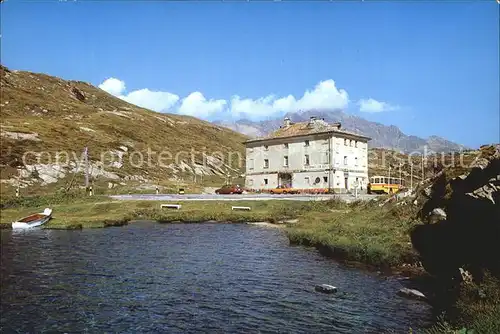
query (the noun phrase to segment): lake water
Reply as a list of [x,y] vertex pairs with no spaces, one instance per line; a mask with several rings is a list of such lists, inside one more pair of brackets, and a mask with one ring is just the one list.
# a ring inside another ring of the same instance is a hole
[[[402,332],[421,327],[431,322],[431,312],[427,304],[395,296],[401,285],[397,278],[384,278],[372,273],[346,267],[320,255],[316,250],[290,246],[283,230],[243,224],[160,224],[143,222],[121,227],[70,231],[42,230],[1,232],[0,329],[1,333],[78,332],[97,333],[101,332],[132,333],[146,332],[185,333],[209,332],[214,333],[323,333]],[[337,294],[323,294],[314,291],[314,285],[324,283],[339,287]]]

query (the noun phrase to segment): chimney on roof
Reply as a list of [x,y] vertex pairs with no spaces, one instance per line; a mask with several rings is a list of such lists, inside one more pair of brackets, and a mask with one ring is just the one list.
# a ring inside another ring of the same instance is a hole
[[311,116],[310,119],[309,124],[307,125],[311,126],[314,126],[316,123],[317,118],[315,116]]
[[331,124],[332,126],[337,128],[337,130],[340,130],[341,128],[341,124],[340,122],[336,122]]
[[291,118],[286,117],[285,119],[284,117],[284,127],[289,127],[292,123],[290,119]]

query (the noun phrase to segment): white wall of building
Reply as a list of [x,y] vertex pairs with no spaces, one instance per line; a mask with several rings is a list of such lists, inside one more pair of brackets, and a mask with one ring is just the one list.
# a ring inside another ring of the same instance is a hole
[[366,139],[335,133],[333,134],[311,135],[302,137],[273,139],[263,142],[255,142],[247,144],[246,153],[246,187],[252,189],[272,189],[279,186],[278,173],[288,172],[292,174],[292,184],[293,188],[305,189],[324,188],[345,189],[347,176],[347,189],[352,190],[356,182],[365,190],[368,180],[368,149]]

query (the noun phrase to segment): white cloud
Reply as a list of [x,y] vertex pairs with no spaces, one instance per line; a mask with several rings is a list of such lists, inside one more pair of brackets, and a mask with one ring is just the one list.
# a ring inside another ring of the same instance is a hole
[[258,119],[264,117],[271,117],[276,114],[287,112],[296,112],[301,110],[316,109],[344,109],[348,104],[349,100],[347,92],[342,89],[337,89],[334,81],[330,79],[318,83],[313,90],[307,90],[301,98],[297,100],[292,94],[285,97],[277,98],[273,95],[268,96],[256,99],[242,99],[238,96],[235,96],[231,99],[230,112],[234,117],[247,117],[251,119]]
[[230,109],[228,110],[232,117],[237,118],[246,117],[244,118],[259,119],[274,114],[277,110],[273,107],[273,103],[274,97],[272,96],[263,97],[255,100],[247,98],[243,99],[240,96],[236,95],[231,98],[230,105]]
[[123,95],[126,91],[125,81],[114,78],[109,78],[102,82],[98,87],[109,93],[135,105],[145,108],[160,112],[168,110],[176,104],[180,97],[169,92],[151,91],[147,88],[133,91],[127,94]]
[[117,96],[122,94],[126,89],[125,82],[115,78],[112,77],[107,79],[97,87],[113,95]]
[[99,85],[100,88],[130,103],[146,108],[161,112],[174,112],[206,119],[223,115],[235,119],[243,117],[256,120],[266,118],[272,118],[284,113],[312,109],[345,109],[350,101],[347,92],[343,89],[337,89],[334,80],[327,80],[319,82],[313,89],[305,91],[302,97],[297,98],[292,95],[280,97],[270,94],[266,96],[254,99],[250,98],[243,98],[237,95],[232,96],[229,100],[221,99],[208,99],[199,91],[193,92],[181,99],[178,95],[169,92],[157,91],[152,91],[146,88],[126,93],[125,82],[115,78],[109,78]]
[[146,88],[134,91],[133,91],[126,95],[122,95],[118,96],[120,98],[128,102],[144,108],[145,108],[160,112],[170,110],[179,100],[179,96],[175,94],[167,92],[155,91],[151,91]]
[[207,100],[201,92],[193,92],[182,100],[180,107],[178,109],[178,113],[203,118],[207,118],[215,114],[223,111],[226,107],[227,101],[222,99],[218,100],[212,100],[214,99]]
[[378,101],[372,98],[368,98],[370,99],[362,99],[358,101],[358,103],[361,112],[369,112],[373,113],[387,111],[391,111],[399,109],[399,106],[380,101]]
[[296,109],[342,109],[346,107],[349,100],[348,95],[346,91],[342,89],[338,90],[335,84],[334,80],[329,80],[323,81],[317,84],[313,91],[306,91],[304,95],[297,103]]

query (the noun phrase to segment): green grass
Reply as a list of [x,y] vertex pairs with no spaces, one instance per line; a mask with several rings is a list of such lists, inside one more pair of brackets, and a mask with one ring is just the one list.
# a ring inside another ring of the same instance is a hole
[[500,333],[500,279],[494,277],[487,273],[484,279],[481,283],[462,283],[457,300],[447,313],[446,317],[442,316],[435,325],[426,331],[427,334],[450,333],[454,333],[458,334],[465,333],[481,334]]
[[[75,196],[66,196],[61,194],[52,196],[35,196],[27,198],[9,199],[2,202],[2,209],[0,217],[0,222],[3,227],[9,227],[11,222],[19,218],[35,212],[41,212],[46,206],[54,209],[53,218],[43,228],[90,228],[124,224],[134,220],[155,220],[161,222],[202,222],[212,220],[218,221],[245,222],[267,221],[271,222],[298,217],[303,210],[313,210],[315,205],[304,202],[264,201],[243,201],[217,202],[211,201],[177,202],[182,205],[181,210],[161,209],[160,205],[165,201],[114,201],[106,196],[81,197]],[[232,211],[230,206],[250,206],[252,211]]]
[[[294,225],[287,230],[291,243],[316,246],[332,256],[382,267],[393,267],[416,261],[417,257],[411,246],[408,232],[413,223],[409,215],[397,207],[388,209],[379,207],[375,204],[369,203],[356,203],[349,205],[337,203],[331,203],[333,211],[315,212],[307,212],[302,215],[298,224]],[[347,207],[348,211],[341,212]]]

